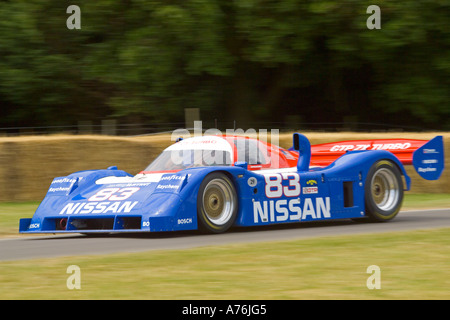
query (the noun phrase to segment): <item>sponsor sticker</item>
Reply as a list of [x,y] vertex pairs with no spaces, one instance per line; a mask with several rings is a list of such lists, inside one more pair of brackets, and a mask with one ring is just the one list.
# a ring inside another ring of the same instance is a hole
[[278,222],[293,221],[312,220],[326,218],[331,218],[330,197],[318,197],[316,198],[307,198],[303,199],[303,204],[299,198],[289,200],[285,199],[279,200],[254,201],[253,203],[254,223],[263,222]]
[[177,222],[178,225],[183,224],[191,224],[192,222],[192,218],[186,218],[182,219],[178,219]]
[[78,179],[79,178],[58,177],[54,178],[48,190],[48,195],[52,195],[59,196],[63,195],[66,196],[73,190],[77,183]]
[[74,214],[95,214],[110,213],[114,214],[121,213],[129,213],[138,203],[138,201],[102,201],[100,202],[94,201],[90,202],[70,202],[64,206],[62,210],[59,213],[60,215],[65,214],[69,215]]
[[169,175],[164,175],[159,182],[155,190],[155,191],[162,192],[173,192],[181,190],[181,189],[185,182],[188,176],[189,175],[185,175],[167,174]]
[[247,184],[251,187],[255,187],[257,184],[257,179],[254,177],[250,177],[247,182],[249,183]]
[[335,152],[350,151],[373,150],[405,150],[411,147],[411,143],[405,142],[407,143],[383,143],[365,144],[349,145],[335,145],[330,148],[330,151]]
[[318,192],[318,187],[316,186],[314,187],[303,187],[302,192],[303,190],[303,194],[317,194]]

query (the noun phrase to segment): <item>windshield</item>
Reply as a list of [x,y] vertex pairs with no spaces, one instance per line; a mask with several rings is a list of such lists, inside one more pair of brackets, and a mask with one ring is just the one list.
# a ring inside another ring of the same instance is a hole
[[180,170],[194,167],[211,166],[231,166],[231,156],[229,152],[222,150],[211,150],[197,149],[195,150],[165,150],[143,171],[148,172],[163,171]]

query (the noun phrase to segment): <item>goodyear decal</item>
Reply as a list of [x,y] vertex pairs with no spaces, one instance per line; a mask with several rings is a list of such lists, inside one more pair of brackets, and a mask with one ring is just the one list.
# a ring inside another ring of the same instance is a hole
[[66,196],[73,190],[76,185],[79,178],[57,177],[59,178],[54,178],[48,190],[48,194],[58,196],[62,195]]

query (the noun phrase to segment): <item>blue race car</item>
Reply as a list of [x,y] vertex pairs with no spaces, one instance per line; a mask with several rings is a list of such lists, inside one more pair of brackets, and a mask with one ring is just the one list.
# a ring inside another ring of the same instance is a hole
[[394,140],[348,141],[311,146],[309,140],[303,135],[296,132],[293,136],[293,147],[288,150],[256,139],[237,136],[203,136],[184,139],[168,147],[143,171],[134,176],[115,167],[102,170],[81,171],[53,179],[45,197],[32,218],[20,219],[19,233],[85,233],[150,232],[188,230],[200,229],[211,233],[223,233],[232,226],[256,226],[307,221],[365,218],[376,221],[387,221],[393,219],[400,210],[404,191],[410,189],[410,180],[402,164],[413,164],[419,174],[425,179],[434,180],[439,178],[444,168],[443,139],[440,135],[429,141],[419,140]]

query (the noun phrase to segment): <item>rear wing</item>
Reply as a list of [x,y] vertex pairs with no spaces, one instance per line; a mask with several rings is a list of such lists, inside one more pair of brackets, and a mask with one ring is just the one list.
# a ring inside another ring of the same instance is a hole
[[443,136],[437,136],[430,140],[396,139],[358,140],[344,141],[321,144],[311,146],[311,166],[328,166],[339,157],[349,151],[380,150],[385,150],[394,154],[403,165],[413,165],[420,176],[425,179],[430,180],[438,180],[444,168],[444,157]]

